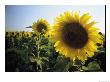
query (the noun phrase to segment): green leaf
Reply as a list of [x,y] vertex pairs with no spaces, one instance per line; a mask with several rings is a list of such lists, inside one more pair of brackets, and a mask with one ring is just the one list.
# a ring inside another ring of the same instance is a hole
[[41,59],[38,58],[36,59],[37,65],[42,65],[43,63]]
[[42,57],[42,60],[49,62],[48,58],[46,57]]
[[90,62],[87,67],[89,71],[99,71],[100,69],[100,68],[99,64],[95,61],[91,62]]
[[83,66],[82,65],[82,70],[88,71],[87,70],[89,69],[87,67]]
[[57,62],[54,67],[54,71],[57,72],[64,72],[68,71],[69,67],[70,67],[70,63],[67,59],[62,56],[63,57],[60,56],[57,58]]

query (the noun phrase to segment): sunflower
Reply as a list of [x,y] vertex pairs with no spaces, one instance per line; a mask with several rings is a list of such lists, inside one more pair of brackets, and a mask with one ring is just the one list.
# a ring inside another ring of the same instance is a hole
[[22,32],[19,32],[19,37],[20,39],[23,35]]
[[11,32],[11,36],[14,37],[16,36],[16,32]]
[[10,37],[10,32],[5,32],[5,36],[7,37]]
[[33,31],[36,33],[42,33],[46,34],[49,30],[50,26],[49,24],[45,19],[41,18],[42,19],[37,20],[37,22],[34,22],[32,26]]
[[74,61],[76,59],[83,61],[87,60],[87,57],[91,57],[95,54],[93,53],[98,51],[97,48],[97,43],[102,43],[102,37],[99,33],[98,30],[100,30],[93,25],[97,23],[94,21],[89,22],[89,21],[91,17],[89,14],[90,13],[86,13],[81,16],[76,12],[65,12],[59,16],[55,18],[54,25],[52,29],[51,35],[52,33],[53,37],[54,42],[55,40],[55,45],[54,45],[56,52],[60,52],[58,53],[65,55],[67,57],[71,57],[69,58],[73,60]]
[[31,32],[27,32],[27,37],[31,37]]

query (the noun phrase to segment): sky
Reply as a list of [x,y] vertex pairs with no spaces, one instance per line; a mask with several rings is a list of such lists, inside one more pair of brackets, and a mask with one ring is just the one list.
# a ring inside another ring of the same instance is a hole
[[33,5],[6,5],[5,8],[5,30],[8,31],[30,31],[33,29],[29,28],[27,28],[25,27],[32,26],[33,22],[36,22],[39,18],[43,18],[47,20],[51,26],[52,24],[53,26],[54,19],[55,17],[60,15],[62,13],[66,11],[73,11],[81,13],[79,14],[81,15],[85,13],[89,13],[92,17],[92,20],[96,20],[94,21],[98,22],[96,26],[97,27],[101,29],[99,30],[103,33],[105,33],[105,6],[103,5],[95,5],[87,6],[81,5],[77,6],[73,5],[35,5],[37,6]]

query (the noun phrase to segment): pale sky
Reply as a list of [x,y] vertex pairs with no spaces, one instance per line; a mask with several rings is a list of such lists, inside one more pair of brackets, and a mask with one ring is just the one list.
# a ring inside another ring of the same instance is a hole
[[39,18],[43,18],[47,20],[51,26],[52,25],[53,25],[54,18],[62,13],[66,11],[73,11],[80,12],[81,16],[84,13],[88,13],[86,12],[90,13],[91,17],[92,15],[92,20],[96,20],[94,21],[98,22],[96,26],[99,27],[101,32],[104,33],[105,33],[105,7],[104,5],[100,5],[86,6],[82,6],[78,5],[80,6],[66,5],[60,5],[62,6],[54,5],[55,6],[49,5],[38,5],[34,6],[24,5],[25,6],[21,5],[8,5],[10,6],[5,6],[5,25],[6,31],[29,31],[33,30],[30,28],[26,28],[24,27],[30,26],[34,23],[33,22],[37,21]]

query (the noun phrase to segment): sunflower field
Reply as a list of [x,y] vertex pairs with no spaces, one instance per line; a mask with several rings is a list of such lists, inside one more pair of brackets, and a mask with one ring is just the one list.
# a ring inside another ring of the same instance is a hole
[[57,17],[56,18],[53,26],[50,26],[48,22],[44,19],[42,18],[33,23],[34,24],[30,27],[32,28],[32,32],[21,31],[11,32],[5,32],[5,71],[8,72],[96,72],[100,71],[101,72],[106,72],[106,54],[105,49],[106,51],[105,39],[105,35],[98,31],[98,28],[97,28],[93,25],[97,23],[95,21],[89,22],[88,22],[91,17],[88,13],[84,14],[81,17],[78,13],[64,12],[64,13]]

